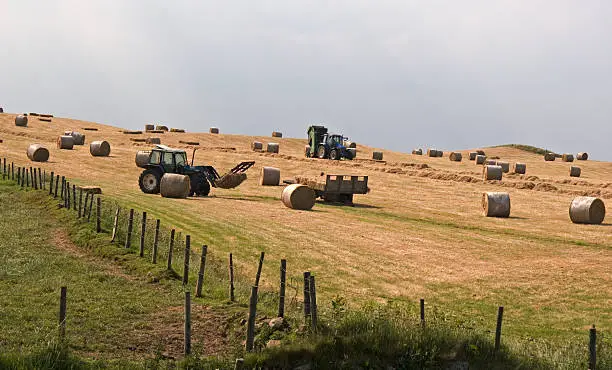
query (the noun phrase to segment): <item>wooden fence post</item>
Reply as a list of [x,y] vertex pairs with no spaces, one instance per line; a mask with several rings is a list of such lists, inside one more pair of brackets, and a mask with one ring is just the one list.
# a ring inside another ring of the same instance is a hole
[[196,297],[201,297],[202,295],[202,289],[204,276],[206,261],[207,249],[207,245],[203,245],[202,248],[201,258],[200,265],[196,287]]
[[64,200],[65,208],[68,210],[70,210],[70,185],[69,181],[66,181],[65,184],[64,196]]
[[33,186],[35,190],[38,190],[37,173],[37,169],[35,168],[31,168],[31,172],[33,176],[32,175],[32,180]]
[[58,194],[58,190],[59,180],[60,176],[58,175],[56,175],[55,185],[54,198],[57,198]]
[[307,322],[309,318],[311,313],[310,308],[310,291],[309,287],[310,283],[310,272],[307,271],[303,273],[304,281],[304,288],[303,292],[304,298],[304,315]]
[[117,207],[115,214],[112,233],[111,243],[115,241],[117,233],[118,227],[118,223],[120,211],[120,207]]
[[256,313],[256,309],[258,297],[258,287],[254,285],[251,289],[251,293],[249,307],[249,313],[247,327],[247,334],[245,347],[247,352],[252,352],[254,345],[255,327]]
[[76,212],[77,208],[77,202],[76,189],[76,185],[73,184],[72,187],[72,192],[73,208]]
[[503,306],[499,306],[498,310],[497,323],[495,335],[495,352],[499,351],[500,347],[501,339],[501,332],[502,326],[503,312],[504,308]]
[[40,167],[38,169],[39,182],[39,186],[41,190],[44,190],[45,182],[46,179],[43,179],[42,171]]
[[96,200],[96,210],[97,208],[96,217],[96,229],[97,233],[100,233],[101,231],[101,199],[99,195]]
[[425,324],[425,301],[422,297],[420,300],[420,318],[421,324],[424,328]]
[[278,317],[284,317],[285,300],[285,296],[286,272],[286,261],[285,259],[281,259],[280,268],[280,285],[279,300]]
[[60,198],[63,199],[64,199],[65,182],[66,182],[65,176],[62,176],[61,189]]
[[311,320],[311,324],[313,331],[317,331],[317,304],[316,295],[315,280],[315,276],[311,275],[310,277],[309,288],[310,292]]
[[87,222],[89,222],[91,217],[91,214],[93,206],[93,202],[95,195],[92,191],[89,204],[89,206],[87,218]]
[[82,214],[83,193],[83,191],[82,187],[79,187],[79,196],[78,209],[77,218],[81,218]]
[[26,187],[30,187],[30,178],[29,173],[27,168],[25,168],[26,176]]
[[153,246],[152,255],[152,261],[155,265],[157,263],[158,245],[159,237],[160,223],[160,219],[156,219],[156,225],[155,229]]
[[19,167],[18,170],[18,182],[21,186],[23,189],[25,180],[23,178],[22,167]]
[[6,178],[6,174],[7,170],[6,165],[6,158],[4,158],[4,165],[2,173],[2,177],[4,181]]
[[11,179],[14,180],[15,180],[14,171],[14,162],[11,162]]
[[185,301],[184,312],[185,316],[184,329],[184,354],[188,356],[191,352],[191,301],[190,292],[186,290],[185,295]]
[[234,291],[235,290],[234,283],[233,258],[233,256],[231,252],[229,255],[229,283],[230,281],[229,291],[230,301],[232,302],[235,300]]
[[146,228],[147,212],[143,211],[142,216],[141,228],[140,239],[140,254],[139,252],[140,257],[144,257],[145,241],[146,232]]
[[256,276],[255,285],[258,286],[259,286],[259,284],[262,268],[263,263],[264,259],[264,252],[261,252],[259,262],[258,268]]
[[125,243],[125,247],[126,249],[131,247],[131,238],[133,223],[134,209],[130,209],[128,221],[127,234],[126,242]]
[[65,337],[66,322],[66,318],[67,300],[66,302],[67,294],[67,287],[63,286],[61,289],[60,297],[59,320],[59,330],[60,340],[63,341]]
[[189,274],[190,252],[190,235],[186,235],[185,243],[184,260],[183,281],[183,285],[187,285],[188,283]]
[[172,270],[172,264],[173,252],[175,233],[175,229],[172,229],[170,234],[170,238],[168,255],[167,264],[167,268],[168,270]]
[[589,369],[592,370],[596,370],[596,335],[597,337],[595,325],[593,324],[592,328],[589,329],[590,338],[589,343]]

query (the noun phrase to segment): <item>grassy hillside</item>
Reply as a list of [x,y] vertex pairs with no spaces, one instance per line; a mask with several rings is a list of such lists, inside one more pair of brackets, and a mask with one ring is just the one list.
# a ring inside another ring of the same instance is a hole
[[533,153],[540,155],[544,155],[547,153],[553,152],[552,151],[545,149],[529,145],[517,144],[506,144],[502,145],[494,146],[493,148],[505,147],[510,148],[514,148],[528,152]]

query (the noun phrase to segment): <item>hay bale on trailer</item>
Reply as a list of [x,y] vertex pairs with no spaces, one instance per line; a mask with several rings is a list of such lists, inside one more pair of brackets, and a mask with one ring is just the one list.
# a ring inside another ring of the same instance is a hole
[[165,173],[162,177],[160,184],[160,193],[162,197],[169,198],[185,198],[189,195],[190,187],[190,181],[189,176],[178,174],[169,173]]
[[163,125],[157,125],[155,128],[155,130],[160,131],[169,131],[168,127]]
[[210,127],[209,132],[211,134],[219,134],[219,128],[215,127]]
[[513,172],[517,174],[525,174],[526,172],[526,164],[516,162],[518,163],[514,163],[513,168]]
[[549,152],[544,155],[544,160],[547,161],[555,161],[556,157],[557,156],[553,153],[552,153]]
[[297,210],[310,210],[314,205],[316,196],[314,190],[305,185],[299,184],[293,184],[286,187],[283,190],[281,197],[282,202],[286,207]]
[[27,127],[28,121],[28,120],[27,116],[21,115],[17,115],[15,119],[15,125],[21,127]]
[[497,165],[501,167],[502,167],[502,171],[505,173],[509,173],[510,169],[510,165],[509,162],[497,161],[496,164]]
[[274,131],[273,133],[272,131],[272,137],[282,138],[282,134],[283,133]]
[[469,155],[469,160],[471,160],[472,161],[476,159],[476,156],[479,154],[476,152],[470,152]]
[[581,173],[581,168],[576,166],[571,166],[570,169],[570,177],[580,177]]
[[594,197],[580,196],[573,199],[570,205],[569,212],[570,218],[573,223],[584,224],[601,224],[605,217],[605,204],[601,199]]
[[57,142],[57,148],[60,149],[64,149],[69,150],[73,149],[74,143],[74,138],[71,136],[67,135],[63,135],[58,137]]
[[412,152],[413,155],[421,155],[423,154],[423,150],[420,148],[418,149],[413,149]]
[[562,155],[562,161],[565,162],[572,162],[574,161],[574,157],[573,154],[570,154],[566,153]]
[[144,168],[145,165],[148,164],[150,155],[151,155],[151,151],[137,151],[136,154],[135,158],[135,162],[137,167]]
[[374,160],[381,161],[383,160],[383,152],[374,151],[372,155],[372,159]]
[[266,151],[269,153],[279,153],[279,144],[277,143],[268,143],[267,146]]
[[90,143],[90,154],[93,156],[109,156],[111,151],[111,149],[110,144],[106,141],[101,140],[103,141],[94,141]]
[[272,167],[262,167],[260,179],[260,185],[265,186],[279,186],[280,182],[281,173],[280,175],[280,169]]
[[485,155],[477,155],[475,159],[475,163],[478,165],[483,164],[485,163],[486,157]]
[[149,137],[151,138],[147,138],[145,142],[148,144],[161,144],[161,139],[156,137]]
[[179,133],[183,133],[186,131],[183,129],[176,128],[172,128],[171,127],[170,132]]
[[28,147],[27,152],[27,156],[31,161],[38,162],[44,162],[48,161],[49,157],[49,152],[47,148],[40,144],[32,144]]
[[483,166],[483,178],[485,181],[490,180],[502,180],[502,177],[503,171],[501,166],[493,165],[487,165]]
[[155,125],[151,124],[146,124],[145,127],[145,131],[150,131],[155,129]]
[[257,141],[253,141],[251,145],[251,149],[254,151],[263,151],[263,143]]
[[85,135],[75,131],[66,131],[65,130],[64,135],[72,136],[74,140],[74,145],[84,145],[85,141]]
[[579,152],[576,157],[577,160],[587,160],[588,158],[588,153],[584,152]]
[[459,162],[463,161],[462,160],[462,154],[459,152],[451,152],[449,156],[450,161]]
[[511,208],[510,197],[508,193],[502,192],[484,192],[482,199],[482,205],[485,217],[500,217],[505,218],[509,217]]

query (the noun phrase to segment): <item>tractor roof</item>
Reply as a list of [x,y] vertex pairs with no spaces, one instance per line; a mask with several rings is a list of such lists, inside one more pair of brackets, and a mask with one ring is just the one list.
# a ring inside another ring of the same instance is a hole
[[183,149],[179,149],[171,148],[165,145],[158,144],[155,148],[156,149],[162,150],[168,152],[185,152],[185,150]]

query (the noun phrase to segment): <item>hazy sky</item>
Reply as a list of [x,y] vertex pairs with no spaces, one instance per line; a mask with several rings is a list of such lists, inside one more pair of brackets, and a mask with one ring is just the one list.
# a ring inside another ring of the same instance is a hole
[[388,1],[88,1],[0,0],[0,105],[8,112],[36,111],[139,129],[146,123],[159,123],[201,131],[217,125],[225,133],[269,135],[275,129],[291,137],[305,137],[307,125],[320,122],[360,143],[407,152],[414,147],[456,149],[507,143],[526,143],[562,152],[588,151],[593,158],[612,160],[612,1],[456,0]]

